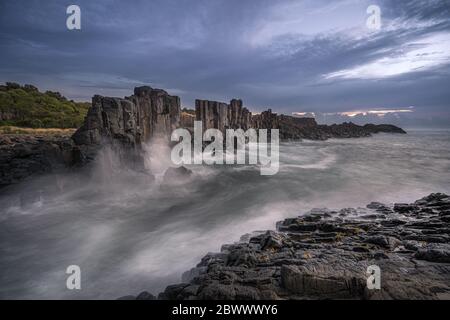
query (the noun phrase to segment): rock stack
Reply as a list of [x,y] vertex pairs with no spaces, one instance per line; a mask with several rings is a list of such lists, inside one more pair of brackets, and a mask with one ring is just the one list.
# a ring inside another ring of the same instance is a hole
[[97,145],[106,140],[111,140],[118,141],[128,146],[138,146],[143,142],[149,141],[152,138],[158,136],[170,137],[171,131],[179,127],[181,110],[179,97],[169,95],[164,90],[156,89],[147,86],[135,88],[134,93],[131,97],[119,98],[102,97],[97,95],[92,98],[92,106],[89,111],[84,124],[73,136],[73,139],[77,145]]

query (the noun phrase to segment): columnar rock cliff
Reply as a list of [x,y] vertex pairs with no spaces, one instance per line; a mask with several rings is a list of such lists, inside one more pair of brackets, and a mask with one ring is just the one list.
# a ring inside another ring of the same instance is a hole
[[252,115],[247,108],[243,107],[243,103],[242,100],[232,99],[230,105],[228,109],[228,113],[229,125],[231,129],[242,129],[246,130],[252,126]]
[[196,121],[202,121],[203,126],[203,130],[214,128],[218,129],[222,131],[229,127],[228,110],[228,106],[227,104],[214,101],[200,100],[195,100],[196,110]]
[[180,126],[180,118],[181,114],[180,101],[179,97],[169,95],[166,91],[159,89],[153,89],[147,86],[143,87],[139,87],[134,89],[134,95],[129,98],[136,105],[138,114],[137,120],[137,124],[141,132],[141,142],[145,142],[154,137],[170,137],[172,131]]
[[248,109],[243,107],[242,100],[233,99],[229,104],[214,101],[200,100],[196,100],[196,121],[202,121],[204,130],[215,128],[223,131],[227,129],[242,129],[246,130],[252,126],[252,116]]
[[[31,139],[29,144],[27,139],[20,143],[10,143],[0,140],[0,148],[5,155],[0,162],[0,186],[17,182],[34,173],[51,171],[61,167],[82,164],[94,158],[99,148],[105,145],[121,145],[117,149],[124,157],[128,165],[140,168],[143,164],[141,145],[154,137],[162,137],[168,140],[173,130],[180,127],[192,128],[195,120],[203,122],[204,129],[215,128],[222,130],[231,129],[279,129],[280,138],[286,140],[308,139],[317,140],[325,140],[331,138],[347,138],[366,137],[378,132],[406,133],[400,128],[389,125],[372,125],[360,126],[350,123],[329,126],[317,124],[313,118],[299,118],[276,114],[269,110],[253,116],[244,106],[242,100],[232,99],[229,104],[214,101],[196,100],[196,113],[181,112],[179,97],[170,95],[164,90],[144,86],[135,88],[133,96],[122,98],[105,97],[97,95],[93,97],[91,106],[83,124],[71,138],[67,137],[55,139]],[[23,149],[30,149],[31,144],[33,150],[24,154]]]
[[146,87],[135,88],[134,93],[131,97],[119,98],[102,97],[97,95],[92,98],[92,106],[88,113],[83,126],[74,134],[73,138],[76,144],[81,145],[97,145],[106,140],[111,140],[118,141],[128,146],[138,146],[143,142],[149,141],[151,138],[159,136],[169,137],[173,129],[179,127],[181,110],[179,97],[169,95],[163,90]]
[[193,120],[202,121],[204,130],[214,128],[224,131],[228,129],[280,129],[280,139],[302,139],[325,140],[329,138],[344,138],[369,136],[373,133],[384,132],[392,132],[405,133],[399,128],[387,125],[378,126],[372,125],[360,126],[350,123],[330,126],[318,125],[314,118],[300,118],[283,115],[278,115],[269,110],[253,116],[249,110],[243,106],[242,100],[232,99],[229,104],[215,101],[196,100],[195,118],[186,114],[182,116],[179,97],[171,96],[162,89],[154,89],[146,86],[135,88],[134,95],[124,98],[116,98],[104,97],[96,95],[92,101],[92,106],[87,115],[84,125],[74,134],[73,139],[78,146],[96,146],[108,141],[114,141],[130,147],[139,148],[141,143],[146,142],[155,137],[163,137],[168,138],[173,130],[179,127],[193,127]]
[[180,122],[180,126],[183,128],[193,128],[194,126],[194,122],[196,119],[196,118],[195,114],[193,114],[185,112],[181,112]]

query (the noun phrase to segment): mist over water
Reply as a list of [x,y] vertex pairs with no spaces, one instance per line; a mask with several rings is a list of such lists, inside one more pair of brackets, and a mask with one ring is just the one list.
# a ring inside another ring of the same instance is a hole
[[[390,202],[411,202],[432,192],[450,193],[450,132],[417,131],[404,135],[379,134],[371,138],[281,143],[280,148],[280,172],[273,176],[261,176],[257,166],[189,166],[194,173],[186,183],[163,182],[163,173],[170,165],[170,149],[159,143],[147,146],[146,166],[156,176],[126,170],[111,150],[105,150],[90,170],[76,171],[39,177],[0,191],[0,298],[112,299],[146,290],[156,294],[170,284],[180,282],[182,273],[196,265],[205,254],[211,251],[219,251],[222,244],[238,241],[241,235],[257,230],[274,229],[276,221],[300,215],[315,207],[337,208],[364,206],[372,201]],[[81,266],[81,290],[66,290],[66,268],[73,264]]]

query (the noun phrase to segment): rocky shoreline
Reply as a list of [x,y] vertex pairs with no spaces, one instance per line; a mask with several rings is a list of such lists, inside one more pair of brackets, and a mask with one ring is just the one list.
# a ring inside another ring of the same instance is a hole
[[83,125],[70,137],[64,136],[16,136],[0,135],[0,188],[19,182],[34,174],[49,172],[64,168],[83,165],[93,160],[100,149],[106,145],[118,146],[117,151],[126,156],[124,163],[133,168],[142,169],[144,161],[142,157],[142,144],[154,138],[163,138],[169,141],[172,130],[179,128],[191,129],[195,120],[203,122],[204,130],[211,128],[222,129],[279,129],[282,140],[326,140],[332,138],[352,138],[367,137],[380,132],[406,134],[404,130],[392,125],[369,125],[361,126],[351,123],[336,124],[331,126],[320,125],[312,118],[300,118],[283,115],[278,115],[270,110],[254,115],[246,108],[241,100],[233,99],[230,104],[204,100],[196,100],[195,116],[182,112],[180,98],[169,94],[163,90],[144,86],[135,88],[133,96],[122,98],[106,97],[95,95]]
[[[183,275],[183,283],[169,286],[157,298],[167,300],[197,300],[214,299],[237,300],[310,299],[450,299],[450,196],[443,194],[432,194],[411,204],[386,205],[381,203],[371,203],[365,208],[348,208],[337,211],[322,209],[316,209],[300,216],[277,223],[277,231],[259,232],[243,236],[238,243],[223,246],[220,253],[211,253],[205,256],[197,266]],[[381,290],[371,290],[367,288],[367,268],[374,265],[381,269]],[[120,299],[157,299],[146,291],[136,296],[127,296]]]
[[0,134],[0,188],[17,183],[32,175],[60,170],[73,166],[80,162],[81,152],[74,143],[70,136],[58,135],[11,134],[3,135]]

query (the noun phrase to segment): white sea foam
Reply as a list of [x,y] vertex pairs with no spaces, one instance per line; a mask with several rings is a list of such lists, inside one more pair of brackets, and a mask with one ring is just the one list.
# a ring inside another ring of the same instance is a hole
[[[218,251],[223,243],[238,241],[241,235],[256,230],[274,228],[277,220],[300,215],[315,207],[339,208],[364,206],[371,201],[390,202],[411,202],[431,192],[450,192],[450,134],[446,132],[431,133],[413,133],[406,135],[376,135],[372,138],[284,143],[280,144],[280,171],[276,176],[263,177],[256,166],[189,166],[194,174],[183,184],[168,186],[161,183],[164,172],[170,164],[166,157],[167,147],[154,141],[147,146],[146,170],[156,172],[157,182],[144,172],[136,172],[124,168],[112,150],[105,150],[92,171],[51,175],[33,179],[14,187],[3,189],[0,198],[0,271],[0,298],[113,298],[146,290],[157,293],[169,284],[179,282],[182,272],[191,268],[209,251]],[[65,289],[65,268],[73,264],[80,265],[82,274],[82,290],[74,293]]]

